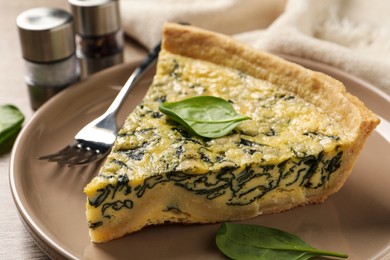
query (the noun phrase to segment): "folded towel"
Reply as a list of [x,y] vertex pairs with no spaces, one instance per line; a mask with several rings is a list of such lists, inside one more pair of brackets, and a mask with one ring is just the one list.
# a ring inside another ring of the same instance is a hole
[[258,49],[301,57],[321,62],[339,68],[371,83],[390,95],[390,17],[387,12],[390,8],[390,0],[329,0],[325,1],[311,0],[289,0],[283,11],[284,1],[260,0],[160,0],[136,1],[122,0],[121,4],[122,16],[125,32],[148,47],[152,46],[160,39],[161,27],[164,21],[186,21],[196,26],[232,35],[238,39],[247,43]]
[[135,39],[148,48],[152,48],[161,38],[161,30],[164,22],[186,22],[198,27],[230,35],[247,31],[266,28],[280,15],[283,10],[285,4],[285,0],[120,0],[121,16],[124,30],[127,35]]
[[315,0],[293,0],[288,2],[284,13],[265,31],[254,31],[241,34],[236,37],[256,48],[278,53],[288,54],[322,62],[337,67],[369,82],[390,94],[390,17],[388,13],[390,9],[390,1],[386,0],[352,0],[348,1],[336,0],[319,1]]

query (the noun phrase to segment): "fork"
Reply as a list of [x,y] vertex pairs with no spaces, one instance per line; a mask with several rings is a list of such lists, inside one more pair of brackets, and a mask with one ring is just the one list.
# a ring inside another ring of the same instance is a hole
[[115,141],[118,130],[116,124],[116,116],[118,111],[123,103],[124,99],[133,88],[139,79],[155,62],[161,47],[161,43],[159,43],[148,55],[141,65],[135,69],[110,106],[102,115],[92,121],[84,127],[75,135],[74,140],[64,148],[57,152],[39,157],[40,160],[47,160],[51,162],[56,162],[62,165],[66,165],[70,167],[78,165],[86,165],[104,158],[105,156],[110,150]]

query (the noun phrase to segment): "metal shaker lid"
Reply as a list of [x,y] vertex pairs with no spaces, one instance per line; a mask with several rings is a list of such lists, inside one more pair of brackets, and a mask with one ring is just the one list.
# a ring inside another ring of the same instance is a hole
[[121,28],[121,23],[119,11],[119,0],[69,0],[71,7],[75,23],[75,31],[81,35],[88,36],[96,36],[108,34],[116,31]]
[[23,57],[28,60],[38,62],[49,62],[63,59],[73,54],[75,50],[75,46],[73,26],[72,16],[67,12],[61,9],[45,7],[40,7],[25,11],[18,16],[16,20],[20,38]]

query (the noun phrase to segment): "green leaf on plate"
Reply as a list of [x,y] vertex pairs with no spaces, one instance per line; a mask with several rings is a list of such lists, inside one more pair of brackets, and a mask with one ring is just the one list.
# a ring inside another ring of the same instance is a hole
[[175,102],[165,102],[159,105],[159,110],[166,115],[183,126],[191,132],[203,137],[212,138],[217,138],[228,134],[242,121],[250,119],[248,116],[239,115],[234,109],[231,103],[221,98],[210,96],[198,96]]
[[222,223],[218,231],[216,237],[216,243],[219,249],[227,256],[233,259],[247,260],[252,259],[260,260],[265,259],[297,259],[301,260],[321,256],[328,256],[342,258],[347,258],[347,254],[325,251],[316,249],[305,243],[302,239],[295,235],[281,230],[255,225],[224,223]]
[[0,108],[0,145],[4,144],[7,140],[15,136],[19,131],[21,127],[24,120],[24,116],[19,110],[19,109],[12,105],[1,105]]

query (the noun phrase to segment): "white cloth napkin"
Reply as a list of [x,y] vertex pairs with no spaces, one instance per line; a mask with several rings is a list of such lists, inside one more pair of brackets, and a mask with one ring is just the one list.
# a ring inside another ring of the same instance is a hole
[[247,43],[258,49],[276,53],[282,53],[319,61],[339,68],[371,83],[390,95],[390,0],[328,0],[324,1],[314,0],[289,0],[283,11],[284,1],[262,0],[175,0],[121,0],[121,13],[125,32],[149,48],[153,46],[160,38],[162,24],[166,21],[186,21],[196,26],[232,35],[238,39]]
[[120,0],[121,15],[124,30],[126,34],[135,39],[148,48],[152,48],[160,39],[162,26],[164,22],[186,22],[198,27],[219,32],[230,35],[234,34],[268,27],[280,14],[283,11],[285,0]]

